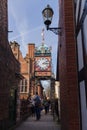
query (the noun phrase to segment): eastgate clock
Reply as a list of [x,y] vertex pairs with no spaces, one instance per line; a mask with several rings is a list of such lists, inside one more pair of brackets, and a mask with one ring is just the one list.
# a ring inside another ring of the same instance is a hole
[[40,69],[41,70],[46,70],[48,68],[49,64],[49,60],[46,58],[43,57],[39,59],[36,61],[36,67],[37,65]]

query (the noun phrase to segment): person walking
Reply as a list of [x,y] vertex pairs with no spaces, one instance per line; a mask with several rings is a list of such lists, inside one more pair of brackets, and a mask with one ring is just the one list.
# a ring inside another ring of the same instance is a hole
[[38,92],[36,92],[36,94],[34,98],[35,104],[35,110],[36,116],[36,120],[39,120],[41,117],[40,111],[41,112],[40,108],[41,104],[41,100],[38,94]]
[[35,100],[34,102],[33,98],[31,98],[31,115],[32,117],[35,116]]
[[49,104],[47,99],[46,96],[43,102],[44,108],[45,110],[45,114],[49,113],[48,112],[48,110]]

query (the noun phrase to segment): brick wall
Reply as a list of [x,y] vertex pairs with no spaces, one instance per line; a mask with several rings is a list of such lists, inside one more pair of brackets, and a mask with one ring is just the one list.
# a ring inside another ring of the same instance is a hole
[[74,15],[73,4],[73,0],[59,0],[60,6],[59,15],[60,13],[59,20],[59,26],[62,27],[62,36],[59,37],[59,72],[60,88],[61,112],[61,130],[80,130],[79,117],[79,104],[78,87],[77,69],[76,48],[75,36],[74,19]]
[[[7,40],[8,35],[7,32],[8,28],[7,24],[8,26],[7,15],[7,0],[0,0],[0,42],[1,40],[0,45],[2,44],[6,49],[5,41]],[[4,36],[5,38],[6,39],[3,38]]]
[[[4,46],[0,46],[0,122],[3,122],[4,125],[4,122],[8,122],[9,120],[9,107],[10,91],[11,87],[17,90],[18,90],[19,79],[16,77],[16,73],[19,73],[20,71],[20,65],[18,61],[17,61],[12,53],[12,52],[8,44],[8,42],[5,42],[4,45],[6,44],[7,48],[4,48]],[[6,125],[4,126],[3,124],[4,128]],[[2,125],[1,123],[0,125]],[[7,130],[7,127],[6,128]]]
[[7,9],[7,0],[0,0],[0,130],[8,130],[9,120],[9,107],[10,91],[11,87],[16,87],[13,89],[17,89],[18,83],[19,81],[15,75],[15,73],[20,71],[19,63],[15,58],[12,52],[8,43],[8,28],[7,24],[8,26]]

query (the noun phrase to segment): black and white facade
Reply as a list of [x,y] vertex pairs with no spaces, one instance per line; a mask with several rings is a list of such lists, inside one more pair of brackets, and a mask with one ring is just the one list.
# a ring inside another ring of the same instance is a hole
[[78,76],[79,90],[80,106],[80,114],[81,124],[82,130],[87,130],[87,0],[75,0],[75,9],[76,25],[76,34],[77,46],[76,44],[77,48],[77,54],[78,70]]

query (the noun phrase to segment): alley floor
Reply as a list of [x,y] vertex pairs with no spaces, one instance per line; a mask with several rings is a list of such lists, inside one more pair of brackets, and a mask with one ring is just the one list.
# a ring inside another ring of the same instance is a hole
[[60,130],[60,124],[56,121],[53,120],[53,117],[50,111],[46,116],[44,113],[44,111],[42,111],[41,115],[41,119],[38,121],[35,120],[35,117],[30,117],[19,126],[16,128],[14,129],[17,130]]

